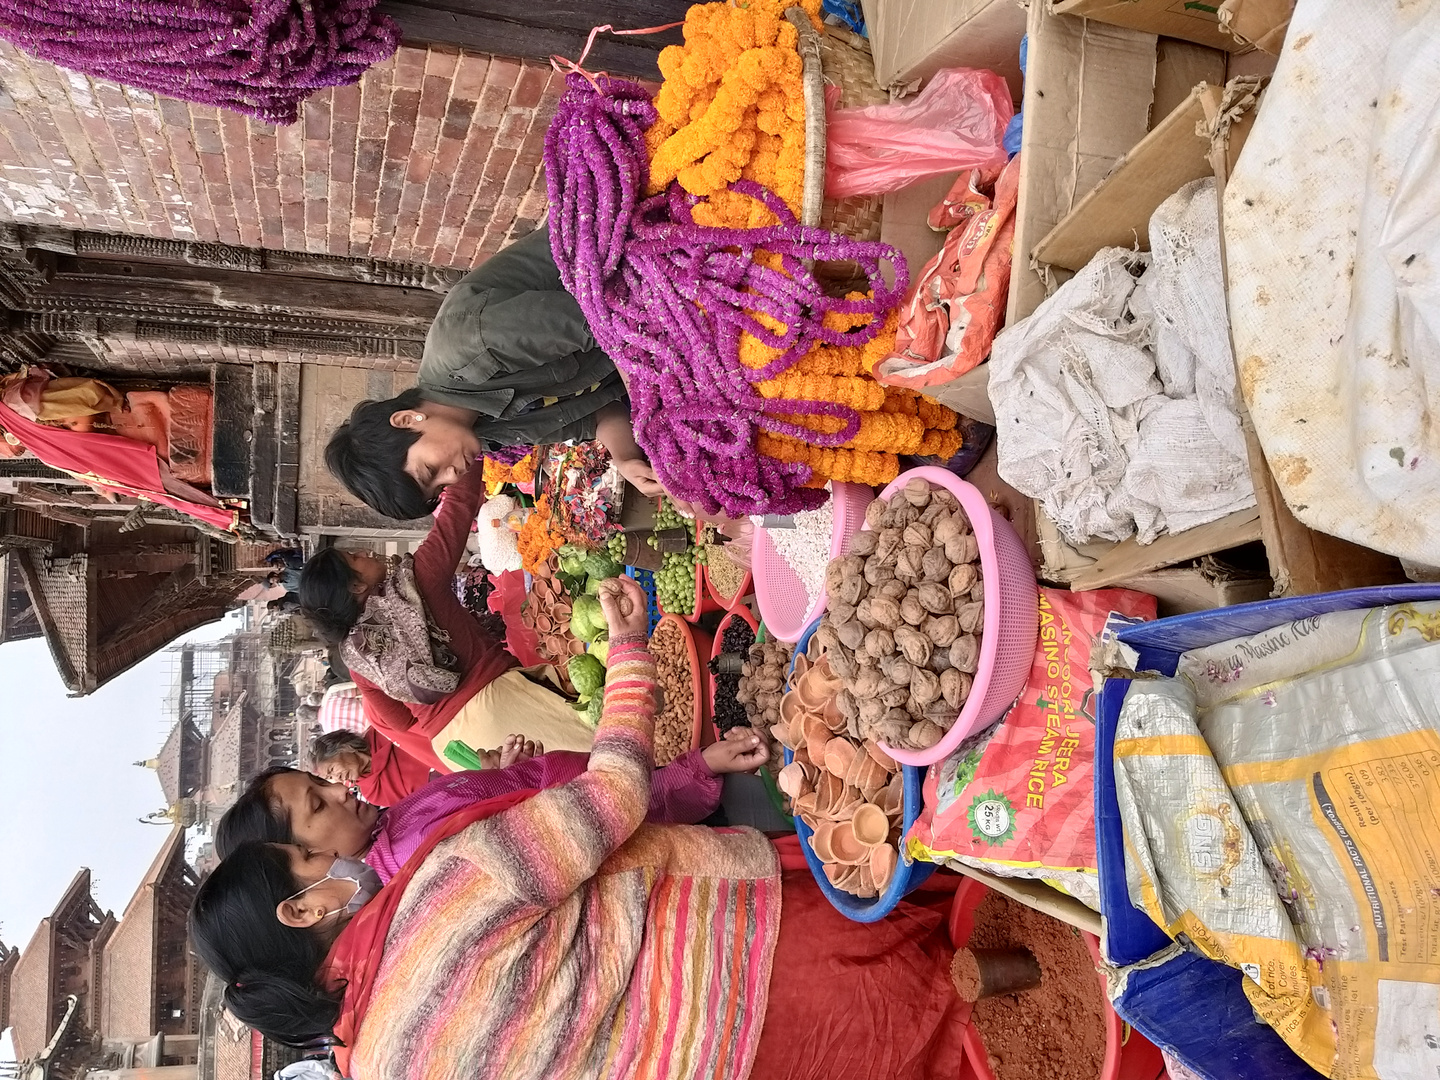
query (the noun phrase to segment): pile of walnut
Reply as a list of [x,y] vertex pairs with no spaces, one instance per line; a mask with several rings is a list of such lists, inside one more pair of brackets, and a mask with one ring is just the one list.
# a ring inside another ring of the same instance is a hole
[[855,535],[849,555],[832,561],[827,569],[828,608],[816,632],[844,686],[836,700],[852,737],[904,748],[925,749],[937,743],[952,724],[970,693],[979,658],[984,607],[978,548],[969,520],[953,494],[916,478],[887,501],[876,498],[866,510],[867,530]]
[[[743,664],[736,697],[745,708],[751,726],[761,731],[767,731],[781,720],[779,708],[794,649],[793,644],[771,640],[752,645]],[[772,742],[771,772],[776,773],[783,764],[783,746]]]

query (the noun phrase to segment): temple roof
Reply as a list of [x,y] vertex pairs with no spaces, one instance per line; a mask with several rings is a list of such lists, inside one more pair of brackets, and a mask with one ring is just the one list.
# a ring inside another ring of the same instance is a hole
[[204,737],[192,719],[187,716],[179,721],[171,730],[154,763],[167,806],[173,806],[183,798],[193,795],[198,788],[203,770]]
[[54,964],[55,936],[60,921],[79,895],[89,896],[91,880],[89,869],[82,869],[76,874],[49,916],[41,920],[15,966],[10,984],[11,993],[10,1016],[14,1049],[19,1060],[24,1060],[42,1051],[52,1035],[52,990],[55,980]]
[[161,905],[165,890],[174,886],[176,872],[184,869],[184,827],[177,826],[171,829],[105,947],[99,1029],[106,1038],[145,1038],[155,1031],[155,975],[160,961]]

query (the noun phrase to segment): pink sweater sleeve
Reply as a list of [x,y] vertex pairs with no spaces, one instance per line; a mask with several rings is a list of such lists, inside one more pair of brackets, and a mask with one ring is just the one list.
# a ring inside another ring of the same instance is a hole
[[722,788],[721,778],[713,773],[705,762],[702,750],[691,750],[653,773],[647,821],[658,824],[698,824],[714,813],[720,803]]

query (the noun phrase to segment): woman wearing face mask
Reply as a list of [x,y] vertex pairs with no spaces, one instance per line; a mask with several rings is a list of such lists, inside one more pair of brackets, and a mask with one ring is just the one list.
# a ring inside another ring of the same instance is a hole
[[[601,590],[613,634],[605,708],[586,773],[545,792],[514,792],[449,821],[355,917],[343,910],[355,896],[297,857],[238,851],[198,889],[191,934],[227,984],[226,1003],[240,1019],[292,1044],[338,1039],[337,1062],[353,1080],[474,1080],[645,1076],[726,1080],[949,1080],[961,1067],[965,1011],[948,983],[947,897],[903,905],[892,918],[862,927],[833,910],[816,887],[794,842],[774,845],[757,832],[641,825],[650,778],[656,672],[644,644],[644,598],[632,582],[613,582]],[[265,954],[258,940],[221,924],[232,913],[246,927],[270,918],[280,927],[267,942],[285,955]],[[265,880],[245,867],[266,857],[275,871]]]
[[[388,881],[439,824],[479,803],[518,790],[540,790],[572,780],[585,772],[588,755],[556,751],[525,758],[523,745],[508,741],[502,752],[515,751],[516,762],[508,767],[436,776],[418,790],[384,810],[354,798],[346,786],[282,766],[257,775],[216,826],[215,849],[223,859],[247,842],[299,844],[312,851],[362,858]],[[695,824],[711,816],[720,804],[724,774],[753,771],[768,759],[768,744],[748,729],[733,729],[722,742],[688,753],[653,773],[647,820],[658,823]]]
[[434,524],[419,548],[393,565],[369,553],[328,548],[311,557],[301,575],[301,606],[326,639],[340,643],[342,658],[361,694],[367,720],[413,759],[443,773],[459,768],[443,754],[451,740],[476,748],[496,746],[514,732],[554,750],[588,751],[594,732],[556,689],[538,682],[543,672],[522,670],[500,640],[485,631],[454,594],[453,580],[483,493],[482,470],[476,469],[450,488],[435,515]]

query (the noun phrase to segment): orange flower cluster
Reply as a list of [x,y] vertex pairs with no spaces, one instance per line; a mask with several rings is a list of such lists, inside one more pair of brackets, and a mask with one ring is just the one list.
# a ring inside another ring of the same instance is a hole
[[[774,216],[754,199],[727,190],[736,179],[754,180],[775,192],[798,213],[803,192],[805,151],[802,69],[795,28],[783,17],[790,0],[750,0],[744,3],[698,3],[688,10],[684,27],[685,45],[664,48],[658,59],[664,81],[655,101],[659,118],[647,133],[651,193],[662,191],[675,179],[689,192],[703,198],[694,210],[695,221],[706,226],[750,228],[774,224]],[[819,30],[821,0],[799,0]]]
[[[892,351],[899,315],[893,311],[879,334],[864,346],[817,346],[781,375],[755,384],[762,396],[774,399],[833,401],[860,412],[859,428],[853,438],[839,448],[825,448],[788,436],[762,432],[756,445],[760,452],[789,463],[800,462],[810,465],[814,473],[809,486],[822,486],[828,479],[877,485],[890,482],[899,472],[899,455],[931,455],[948,458],[959,452],[958,414],[910,389],[880,386],[870,375],[877,363]],[[775,413],[776,417],[825,435],[843,430],[844,422],[836,417]],[[746,334],[741,343],[741,362],[758,369],[780,353]],[[844,331],[863,324],[866,319],[830,313],[825,322],[833,329]],[[771,321],[766,324],[778,334],[785,328]]]
[[552,553],[566,542],[564,537],[552,527],[552,516],[548,498],[542,495],[520,529],[517,540],[517,547],[521,556],[523,569],[533,574],[546,562]]
[[483,469],[483,478],[488,493],[493,494],[498,493],[499,489],[507,483],[524,484],[533,480],[534,474],[535,455],[533,451],[513,465],[506,465],[488,456],[484,458]]

